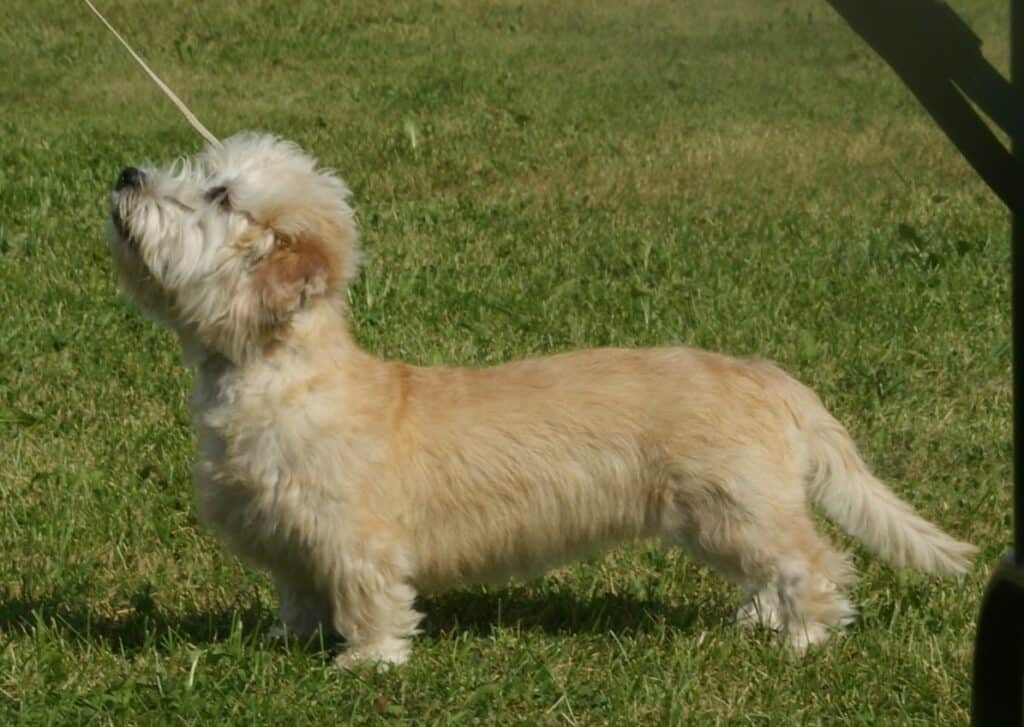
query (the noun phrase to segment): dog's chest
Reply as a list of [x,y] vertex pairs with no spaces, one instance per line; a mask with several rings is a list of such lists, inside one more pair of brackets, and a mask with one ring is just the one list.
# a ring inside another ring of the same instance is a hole
[[201,519],[225,536],[239,554],[259,562],[265,559],[262,554],[280,548],[280,539],[301,539],[326,518],[336,523],[342,518],[348,497],[351,456],[349,438],[339,433],[331,394],[281,378],[245,376],[217,367],[204,371],[200,369],[193,398],[193,416],[198,438],[198,459],[195,472],[196,499]]

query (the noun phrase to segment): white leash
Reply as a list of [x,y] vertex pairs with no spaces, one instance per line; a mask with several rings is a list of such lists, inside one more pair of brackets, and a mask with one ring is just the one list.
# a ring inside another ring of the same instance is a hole
[[218,148],[222,146],[221,142],[204,126],[189,109],[159,77],[151,70],[143,60],[122,37],[95,7],[89,0],[83,0],[90,9],[120,42],[142,68],[177,107],[186,119],[205,140],[213,146]]

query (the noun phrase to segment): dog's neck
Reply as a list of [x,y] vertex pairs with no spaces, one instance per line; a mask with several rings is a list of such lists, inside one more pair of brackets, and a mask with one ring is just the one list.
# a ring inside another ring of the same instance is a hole
[[278,351],[287,350],[312,354],[329,351],[336,356],[360,351],[349,332],[344,302],[339,298],[322,297],[307,303],[301,310],[297,311],[287,325],[277,330],[266,339],[254,342],[237,353],[232,354],[206,346],[192,331],[178,331],[183,361],[203,374],[218,376],[226,372],[244,367],[250,362],[256,360],[264,361]]
[[297,311],[287,326],[265,346],[259,355],[263,357],[275,349],[283,347],[310,353],[327,349],[342,353],[348,353],[359,350],[349,331],[346,307],[343,298],[324,296],[310,301],[301,309]]

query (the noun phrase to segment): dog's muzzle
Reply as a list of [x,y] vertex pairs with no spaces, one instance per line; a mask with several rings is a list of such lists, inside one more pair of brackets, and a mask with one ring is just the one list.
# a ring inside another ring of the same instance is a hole
[[145,181],[145,176],[143,172],[137,168],[133,167],[126,167],[120,174],[115,185],[115,191],[121,191],[125,189],[140,189]]
[[111,218],[118,234],[123,242],[134,243],[124,217],[126,205],[131,205],[135,198],[135,194],[141,190],[145,182],[145,173],[135,167],[126,167],[121,172],[117,179],[111,199]]

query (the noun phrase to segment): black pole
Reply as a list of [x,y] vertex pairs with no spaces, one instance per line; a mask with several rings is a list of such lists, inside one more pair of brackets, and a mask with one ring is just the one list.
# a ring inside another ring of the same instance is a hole
[[[1024,397],[1024,266],[1024,212],[1018,207],[1011,207],[1012,217],[1011,242],[1011,296],[1013,392],[1013,479],[1014,537],[1013,550],[997,568],[988,585],[980,611],[975,649],[972,706],[972,724],[977,725],[1021,725],[1024,720]],[[1024,88],[1024,0],[1011,0],[1010,44],[1011,50],[1011,82],[1018,95]],[[1011,138],[1012,153],[1018,163],[1024,160],[1024,139],[1017,130]]]
[[[1010,0],[1011,82],[1007,83],[981,54],[981,39],[941,0],[826,0],[883,59],[891,66],[976,171],[1012,212],[1011,249],[1011,285],[1013,429],[1013,550],[995,569],[982,600],[976,637],[971,721],[976,725],[1011,725],[1019,727],[1024,723],[1024,0]],[[1005,147],[971,107],[969,98],[1011,137],[1010,150]]]
[[[1014,457],[1014,561],[1016,566],[1024,568],[1024,397],[1024,311],[1024,212],[1019,209],[1012,209],[1011,293],[1013,349]],[[1010,46],[1011,62],[1011,82],[1018,93],[1024,92],[1024,0],[1011,0]],[[1011,141],[1013,154],[1018,163],[1024,161],[1024,137],[1016,134]]]
[[1021,699],[1024,691],[1024,616],[1024,571],[1008,557],[996,569],[987,587],[980,612],[975,646],[972,703],[972,724],[978,727],[1010,725],[1018,727],[1024,718],[1024,704]]

